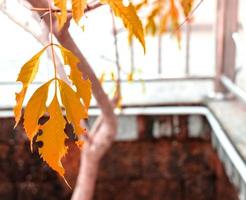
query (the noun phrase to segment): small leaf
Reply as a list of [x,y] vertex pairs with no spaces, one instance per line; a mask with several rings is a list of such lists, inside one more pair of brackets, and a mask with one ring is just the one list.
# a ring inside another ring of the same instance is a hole
[[73,19],[74,19],[76,23],[78,23],[80,19],[81,19],[84,14],[84,11],[86,7],[86,0],[72,0],[72,11]]
[[42,135],[38,136],[37,141],[42,141],[43,145],[39,150],[40,155],[43,159],[52,169],[56,171],[64,178],[64,169],[62,165],[61,160],[65,155],[67,153],[67,149],[68,149],[65,145],[65,140],[67,137],[64,131],[66,123],[65,119],[63,117],[58,100],[56,95],[55,95],[49,107],[48,106],[48,111],[50,118],[44,125],[40,126],[40,128],[42,131]]
[[39,127],[38,122],[40,117],[43,116],[46,110],[46,102],[48,95],[49,86],[51,82],[52,81],[49,81],[36,90],[28,102],[24,113],[24,127],[28,137],[29,138],[31,143],[31,148],[32,146],[32,141],[37,132]]
[[139,40],[143,47],[145,53],[146,48],[145,47],[145,41],[143,28],[142,23],[138,16],[134,7],[131,3],[126,7],[125,5],[124,7],[122,0],[102,0],[99,2],[104,3],[108,3],[113,11],[115,15],[121,18],[125,27],[128,29],[129,33],[135,35],[135,37]]
[[194,0],[180,0],[181,6],[183,10],[184,14],[186,18],[190,16],[189,15],[192,9],[194,2]]
[[18,93],[16,93],[16,106],[14,107],[14,111],[16,124],[15,126],[17,125],[19,121],[21,116],[21,112],[22,106],[25,96],[27,90],[29,85],[34,79],[38,71],[40,60],[40,58],[41,56],[48,46],[46,46],[39,52],[34,56],[26,63],[22,67],[17,79],[17,81],[18,81],[22,82],[23,86],[22,90]]
[[161,17],[160,24],[160,33],[162,34],[166,32],[167,32],[167,23],[170,16],[170,14],[171,13],[167,12]]
[[60,49],[63,56],[65,65],[69,65],[70,67],[70,75],[69,77],[72,81],[73,85],[75,85],[77,92],[80,98],[82,98],[85,108],[88,110],[92,96],[91,83],[89,79],[84,80],[82,72],[78,69],[77,65],[79,62],[79,60],[72,52],[65,48],[61,46],[59,46]]
[[59,8],[62,11],[58,13],[56,13],[57,20],[58,22],[58,26],[59,30],[63,27],[67,20],[67,7],[66,9],[67,0],[54,0],[54,2],[55,6]]
[[134,74],[135,73],[131,72],[127,74],[127,80],[129,83],[133,82],[134,78]]
[[147,18],[147,22],[145,28],[146,33],[152,33],[150,34],[155,35],[156,31],[157,31],[157,27],[155,21],[155,17],[158,16],[161,8],[159,4],[156,6],[155,6]]
[[80,121],[88,117],[87,111],[80,101],[80,99],[78,96],[64,81],[60,80],[59,79],[59,84],[62,102],[63,106],[64,105],[66,112],[67,119],[70,124],[71,122],[74,128],[75,132],[78,136],[84,133],[85,130],[81,125]]
[[101,72],[103,73],[101,74],[99,80],[100,84],[102,84],[105,80],[105,72]]
[[178,43],[180,47],[181,35],[181,34],[179,26],[179,15],[178,8],[177,8],[174,0],[170,0],[170,10],[169,10],[172,22],[172,27],[173,31],[176,35],[178,42]]

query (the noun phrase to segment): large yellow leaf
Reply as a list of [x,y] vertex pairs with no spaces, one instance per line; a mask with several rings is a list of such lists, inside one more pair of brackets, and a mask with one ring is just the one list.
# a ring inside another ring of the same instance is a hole
[[86,0],[72,0],[72,14],[74,19],[76,23],[78,23],[82,16],[83,16],[86,5]]
[[79,135],[83,134],[85,130],[84,129],[81,125],[81,120],[82,120],[88,117],[87,111],[80,101],[80,99],[76,93],[72,90],[72,88],[63,81],[61,80],[59,80],[59,84],[62,102],[65,108],[66,112],[67,120],[73,125],[75,133],[79,136]]
[[34,56],[26,63],[23,65],[19,74],[17,80],[18,81],[22,82],[23,87],[21,91],[18,93],[16,93],[16,107],[15,105],[14,110],[16,125],[17,125],[19,121],[21,116],[21,112],[22,106],[25,96],[27,90],[29,85],[34,79],[37,73],[39,67],[40,59],[40,58],[42,54],[48,46],[46,46],[39,52]]
[[77,65],[79,62],[79,60],[72,52],[65,48],[61,46],[59,46],[60,49],[64,59],[64,64],[70,66],[70,74],[69,78],[71,79],[77,90],[78,95],[82,98],[85,108],[88,109],[88,107],[89,107],[92,95],[91,87],[91,83],[89,79],[84,80],[81,72],[78,68]]
[[67,7],[66,9],[67,0],[54,0],[54,2],[55,6],[59,8],[62,11],[58,13],[56,13],[56,15],[58,22],[58,28],[61,29],[63,27],[67,20]]
[[43,125],[39,127],[42,131],[42,135],[38,136],[37,141],[42,141],[43,145],[39,150],[40,155],[43,159],[52,169],[56,171],[63,177],[64,177],[64,169],[62,165],[61,160],[67,152],[67,148],[65,145],[65,140],[67,137],[64,131],[66,123],[65,119],[63,117],[61,109],[56,95],[55,95],[49,107],[48,108],[48,112],[50,117],[49,120]]
[[49,81],[36,90],[35,92],[30,99],[27,104],[24,115],[24,127],[26,131],[27,135],[30,140],[31,144],[31,148],[32,146],[32,141],[37,132],[39,127],[38,122],[40,117],[43,116],[46,110],[46,102],[48,94],[49,84],[50,86],[51,81]]
[[138,16],[134,7],[131,3],[127,6],[124,6],[122,0],[101,0],[101,3],[105,3],[109,4],[115,15],[120,17],[121,18],[123,22],[125,27],[129,30],[130,34],[133,34],[139,40],[143,47],[145,52],[145,41],[143,28],[142,23]]

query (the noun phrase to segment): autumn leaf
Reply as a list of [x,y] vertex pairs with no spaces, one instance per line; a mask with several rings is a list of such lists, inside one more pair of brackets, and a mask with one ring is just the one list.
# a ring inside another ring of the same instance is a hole
[[178,8],[177,8],[174,0],[170,0],[170,10],[169,10],[172,22],[172,27],[173,31],[176,35],[179,45],[180,45],[181,37],[181,33],[179,27],[179,15]]
[[143,1],[135,5],[135,7],[136,11],[140,10],[142,7],[148,4],[148,0],[141,0]]
[[160,11],[160,7],[159,5],[155,7],[151,12],[147,18],[147,23],[145,27],[146,34],[147,33],[152,33],[150,34],[155,35],[156,31],[157,31],[157,27],[155,21],[155,17],[158,16],[158,15]]
[[20,119],[21,115],[21,111],[22,107],[26,92],[30,83],[33,81],[38,71],[40,60],[40,58],[41,56],[48,46],[46,46],[39,52],[34,56],[27,62],[23,65],[17,79],[17,81],[23,82],[22,83],[23,86],[22,89],[19,93],[16,93],[16,106],[14,107],[14,111],[16,124],[15,126],[17,125]]
[[59,30],[63,27],[67,20],[67,7],[66,9],[67,0],[54,0],[54,2],[55,6],[59,8],[62,11],[57,13],[56,14],[57,19],[58,23],[58,26]]
[[28,102],[24,113],[24,127],[28,137],[30,139],[31,145],[31,149],[32,147],[32,142],[33,138],[36,134],[38,130],[39,126],[38,124],[39,118],[43,116],[46,110],[46,102],[48,95],[49,86],[51,82],[52,81],[49,81],[36,90]]
[[72,80],[73,85],[75,85],[77,92],[80,98],[82,98],[85,108],[88,110],[92,96],[91,83],[89,79],[83,79],[83,75],[81,71],[79,70],[77,66],[79,62],[79,60],[72,52],[65,48],[61,46],[58,46],[60,49],[64,59],[64,64],[70,66],[70,74],[69,78]]
[[105,72],[103,72],[100,76],[99,81],[101,85],[105,80]]
[[74,19],[77,24],[82,17],[83,16],[86,5],[86,0],[72,0],[72,11],[73,19]]
[[188,18],[193,6],[194,2],[194,0],[180,0],[180,3],[184,13],[185,17]]
[[48,108],[48,112],[50,117],[49,119],[44,125],[40,126],[40,130],[42,130],[42,135],[38,136],[37,139],[38,143],[39,141],[43,142],[43,145],[39,150],[40,155],[43,159],[51,168],[57,172],[64,178],[64,169],[62,165],[61,160],[65,155],[67,153],[67,149],[68,149],[65,145],[65,140],[67,137],[64,131],[66,123],[65,119],[63,117],[62,113],[56,94],[55,95],[49,107]]
[[170,14],[171,13],[167,12],[161,17],[160,24],[160,33],[162,34],[166,32],[167,32],[167,23],[170,16]]
[[61,80],[59,80],[59,85],[61,96],[62,104],[64,105],[66,112],[67,119],[70,124],[71,122],[73,126],[76,134],[78,136],[84,133],[86,131],[85,130],[81,125],[81,120],[82,120],[88,117],[88,115],[87,111],[80,101],[80,99],[76,93],[76,92],[73,91],[72,88],[63,81]]
[[127,81],[131,83],[132,81],[133,83],[134,78],[134,74],[135,73],[131,72],[127,74]]
[[99,2],[109,4],[115,15],[121,18],[125,27],[127,28],[130,33],[131,34],[135,35],[135,37],[139,40],[142,45],[144,49],[144,51],[146,50],[145,45],[145,41],[143,28],[142,23],[138,16],[134,7],[131,3],[127,6],[124,6],[122,0],[102,0]]

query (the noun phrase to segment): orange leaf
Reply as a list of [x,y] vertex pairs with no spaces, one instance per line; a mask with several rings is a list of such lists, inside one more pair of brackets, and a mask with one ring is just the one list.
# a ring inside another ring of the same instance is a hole
[[125,27],[128,29],[129,33],[133,35],[139,40],[143,47],[145,53],[146,48],[145,45],[145,41],[143,28],[142,23],[137,14],[135,8],[131,3],[127,6],[124,6],[122,0],[100,0],[101,3],[105,3],[109,4],[115,15],[121,18]]
[[67,20],[67,7],[66,9],[67,0],[54,0],[54,2],[55,6],[59,8],[62,11],[58,13],[56,13],[57,20],[58,22],[58,26],[59,30],[63,27]]
[[174,0],[170,0],[170,14],[172,22],[172,28],[174,32],[176,35],[179,45],[180,45],[181,37],[181,33],[179,27],[179,15],[178,8],[177,8],[175,3]]
[[81,120],[82,120],[88,117],[87,111],[80,101],[80,99],[78,96],[64,81],[60,80],[59,79],[59,84],[62,102],[65,108],[66,112],[67,120],[73,125],[75,132],[78,136],[84,133],[86,131],[85,130],[81,125]]
[[194,2],[194,0],[181,0],[181,4],[184,14],[186,18],[190,16],[189,15],[192,9]]
[[62,165],[61,160],[65,155],[67,153],[67,149],[68,149],[65,145],[65,140],[67,137],[64,131],[66,123],[65,119],[63,117],[58,100],[56,95],[55,95],[49,107],[48,106],[48,111],[50,118],[44,125],[40,126],[40,128],[42,131],[42,135],[38,136],[37,141],[42,141],[43,145],[39,150],[40,155],[43,159],[52,169],[56,171],[64,178],[64,169]]
[[26,131],[27,135],[30,140],[31,144],[31,149],[32,147],[32,141],[37,132],[39,127],[38,122],[40,117],[43,116],[46,110],[46,102],[48,94],[49,84],[50,86],[51,81],[49,81],[36,90],[28,102],[25,110],[24,117],[24,127]]
[[74,19],[76,23],[78,23],[82,16],[83,16],[85,7],[86,7],[86,0],[72,0],[72,11],[73,19]]
[[85,108],[88,109],[88,107],[89,107],[92,95],[91,87],[91,83],[89,79],[84,80],[82,72],[78,69],[77,65],[79,62],[79,60],[72,52],[65,48],[61,46],[59,46],[60,49],[63,56],[65,65],[69,65],[70,67],[70,75],[69,77],[72,81],[73,85],[75,85],[77,92],[80,98],[82,98]]
[[27,90],[29,85],[34,79],[37,73],[39,67],[40,59],[41,56],[45,50],[48,46],[46,46],[39,52],[34,56],[26,63],[23,65],[19,74],[17,80],[18,81],[22,82],[23,86],[22,90],[18,93],[16,93],[16,106],[14,107],[14,111],[16,124],[15,126],[17,125],[19,121],[21,116],[21,112],[22,106],[25,96]]

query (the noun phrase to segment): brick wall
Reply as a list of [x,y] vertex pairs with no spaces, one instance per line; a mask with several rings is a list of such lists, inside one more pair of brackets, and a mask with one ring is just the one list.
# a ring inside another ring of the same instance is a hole
[[[156,200],[160,199],[165,200],[236,200],[237,193],[226,177],[222,166],[211,146],[208,138],[197,138],[191,139],[184,137],[174,137],[155,139],[148,137],[148,139],[142,136],[140,140],[131,142],[116,142],[107,154],[101,163],[98,180],[94,200],[109,200],[113,199],[120,200]],[[36,147],[33,153],[30,152],[29,143],[23,131],[22,126],[18,126],[14,131],[14,121],[12,118],[2,119],[0,121],[0,200],[66,200],[70,199],[72,191],[67,188],[59,177],[44,163],[39,159]],[[67,169],[67,180],[73,187],[76,177],[79,164],[79,151],[68,141],[67,141],[70,146],[69,154],[63,161]],[[67,127],[67,132],[71,134],[71,127]],[[179,130],[184,130],[184,127]]]

